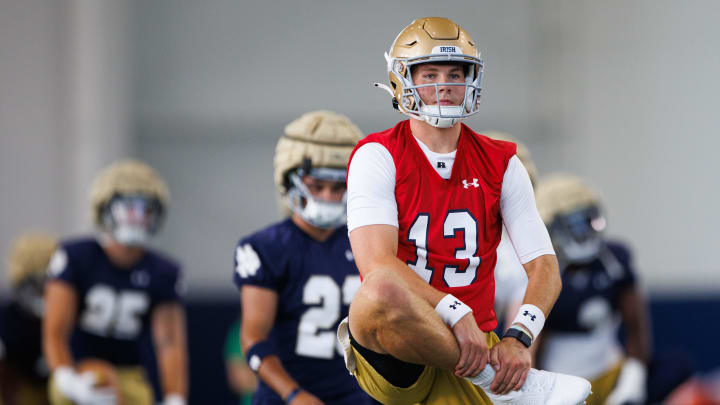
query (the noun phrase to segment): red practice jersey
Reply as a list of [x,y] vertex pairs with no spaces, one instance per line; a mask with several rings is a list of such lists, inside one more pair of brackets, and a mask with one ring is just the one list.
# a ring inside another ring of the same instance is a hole
[[476,133],[463,123],[451,176],[448,180],[442,178],[432,166],[411,133],[409,121],[405,120],[386,131],[369,135],[358,143],[355,150],[367,143],[375,142],[384,146],[392,156],[396,170],[395,196],[397,203],[399,228],[398,257],[436,289],[452,294],[471,307],[478,325],[483,331],[491,331],[498,325],[493,307],[495,286],[493,274],[497,259],[496,250],[501,238],[502,220],[500,213],[500,197],[503,178],[510,159],[516,152],[516,144],[509,142],[494,140]]

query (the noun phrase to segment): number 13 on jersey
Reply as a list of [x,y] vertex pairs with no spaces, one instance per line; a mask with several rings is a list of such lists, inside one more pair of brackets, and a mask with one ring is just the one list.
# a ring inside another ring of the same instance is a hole
[[[466,270],[460,270],[458,266],[450,265],[445,265],[443,269],[443,279],[448,287],[460,287],[469,285],[475,280],[478,266],[481,260],[477,253],[477,238],[478,228],[477,221],[468,210],[451,210],[446,214],[443,224],[443,238],[447,239],[458,237],[458,233],[462,231],[464,235],[464,245],[455,250],[455,258],[469,261]],[[429,266],[427,258],[428,252],[428,231],[431,218],[429,213],[419,213],[409,229],[407,240],[416,246],[416,262],[407,262],[408,266],[427,282],[430,283],[435,269]]]

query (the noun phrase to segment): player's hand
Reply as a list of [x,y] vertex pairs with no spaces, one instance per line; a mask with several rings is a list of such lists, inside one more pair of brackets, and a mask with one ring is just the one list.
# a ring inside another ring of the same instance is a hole
[[518,339],[508,337],[504,339],[496,345],[490,351],[490,363],[497,373],[491,384],[490,388],[492,392],[501,395],[505,394],[512,390],[519,390],[523,385],[529,372],[531,364],[531,354],[529,348],[526,348]]
[[289,404],[292,405],[325,405],[321,400],[310,393],[304,390],[302,390],[297,394]]
[[108,387],[95,387],[97,380],[94,374],[90,372],[78,373],[73,369],[69,367],[60,367],[54,371],[54,382],[58,389],[66,398],[71,400],[80,405],[115,405],[117,401],[116,395],[113,389]]
[[628,358],[624,363],[614,389],[608,396],[606,400],[606,405],[637,404],[645,403],[646,393],[645,389],[646,385],[647,371],[645,364],[639,360],[632,358]]
[[472,313],[468,313],[455,324],[452,330],[457,340],[460,350],[460,356],[455,369],[455,374],[460,377],[473,377],[480,373],[484,368],[488,361],[489,351],[486,340],[486,336],[478,327]]

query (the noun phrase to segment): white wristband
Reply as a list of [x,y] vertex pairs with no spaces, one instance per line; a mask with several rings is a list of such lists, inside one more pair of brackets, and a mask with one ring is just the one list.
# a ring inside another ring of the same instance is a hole
[[438,303],[435,308],[435,310],[446,324],[452,328],[458,321],[468,313],[473,312],[470,308],[451,294],[446,294]]
[[520,308],[517,315],[511,324],[520,324],[527,328],[531,332],[533,340],[536,339],[543,327],[545,322],[545,314],[537,307],[530,304],[523,304]]
[[186,403],[185,398],[178,394],[167,394],[165,397],[162,405],[185,405]]

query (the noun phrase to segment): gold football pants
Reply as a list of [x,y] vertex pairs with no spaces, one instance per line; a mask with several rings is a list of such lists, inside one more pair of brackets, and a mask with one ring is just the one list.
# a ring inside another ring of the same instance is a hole
[[[345,351],[346,367],[356,378],[361,388],[378,401],[386,405],[409,405],[413,404],[434,405],[492,405],[492,403],[481,388],[473,384],[467,379],[458,377],[451,371],[426,366],[417,381],[409,387],[405,388],[394,386],[375,370],[361,354],[350,344],[347,321],[347,317],[338,328],[338,338]],[[492,347],[500,341],[495,332],[486,334],[488,347]]]

